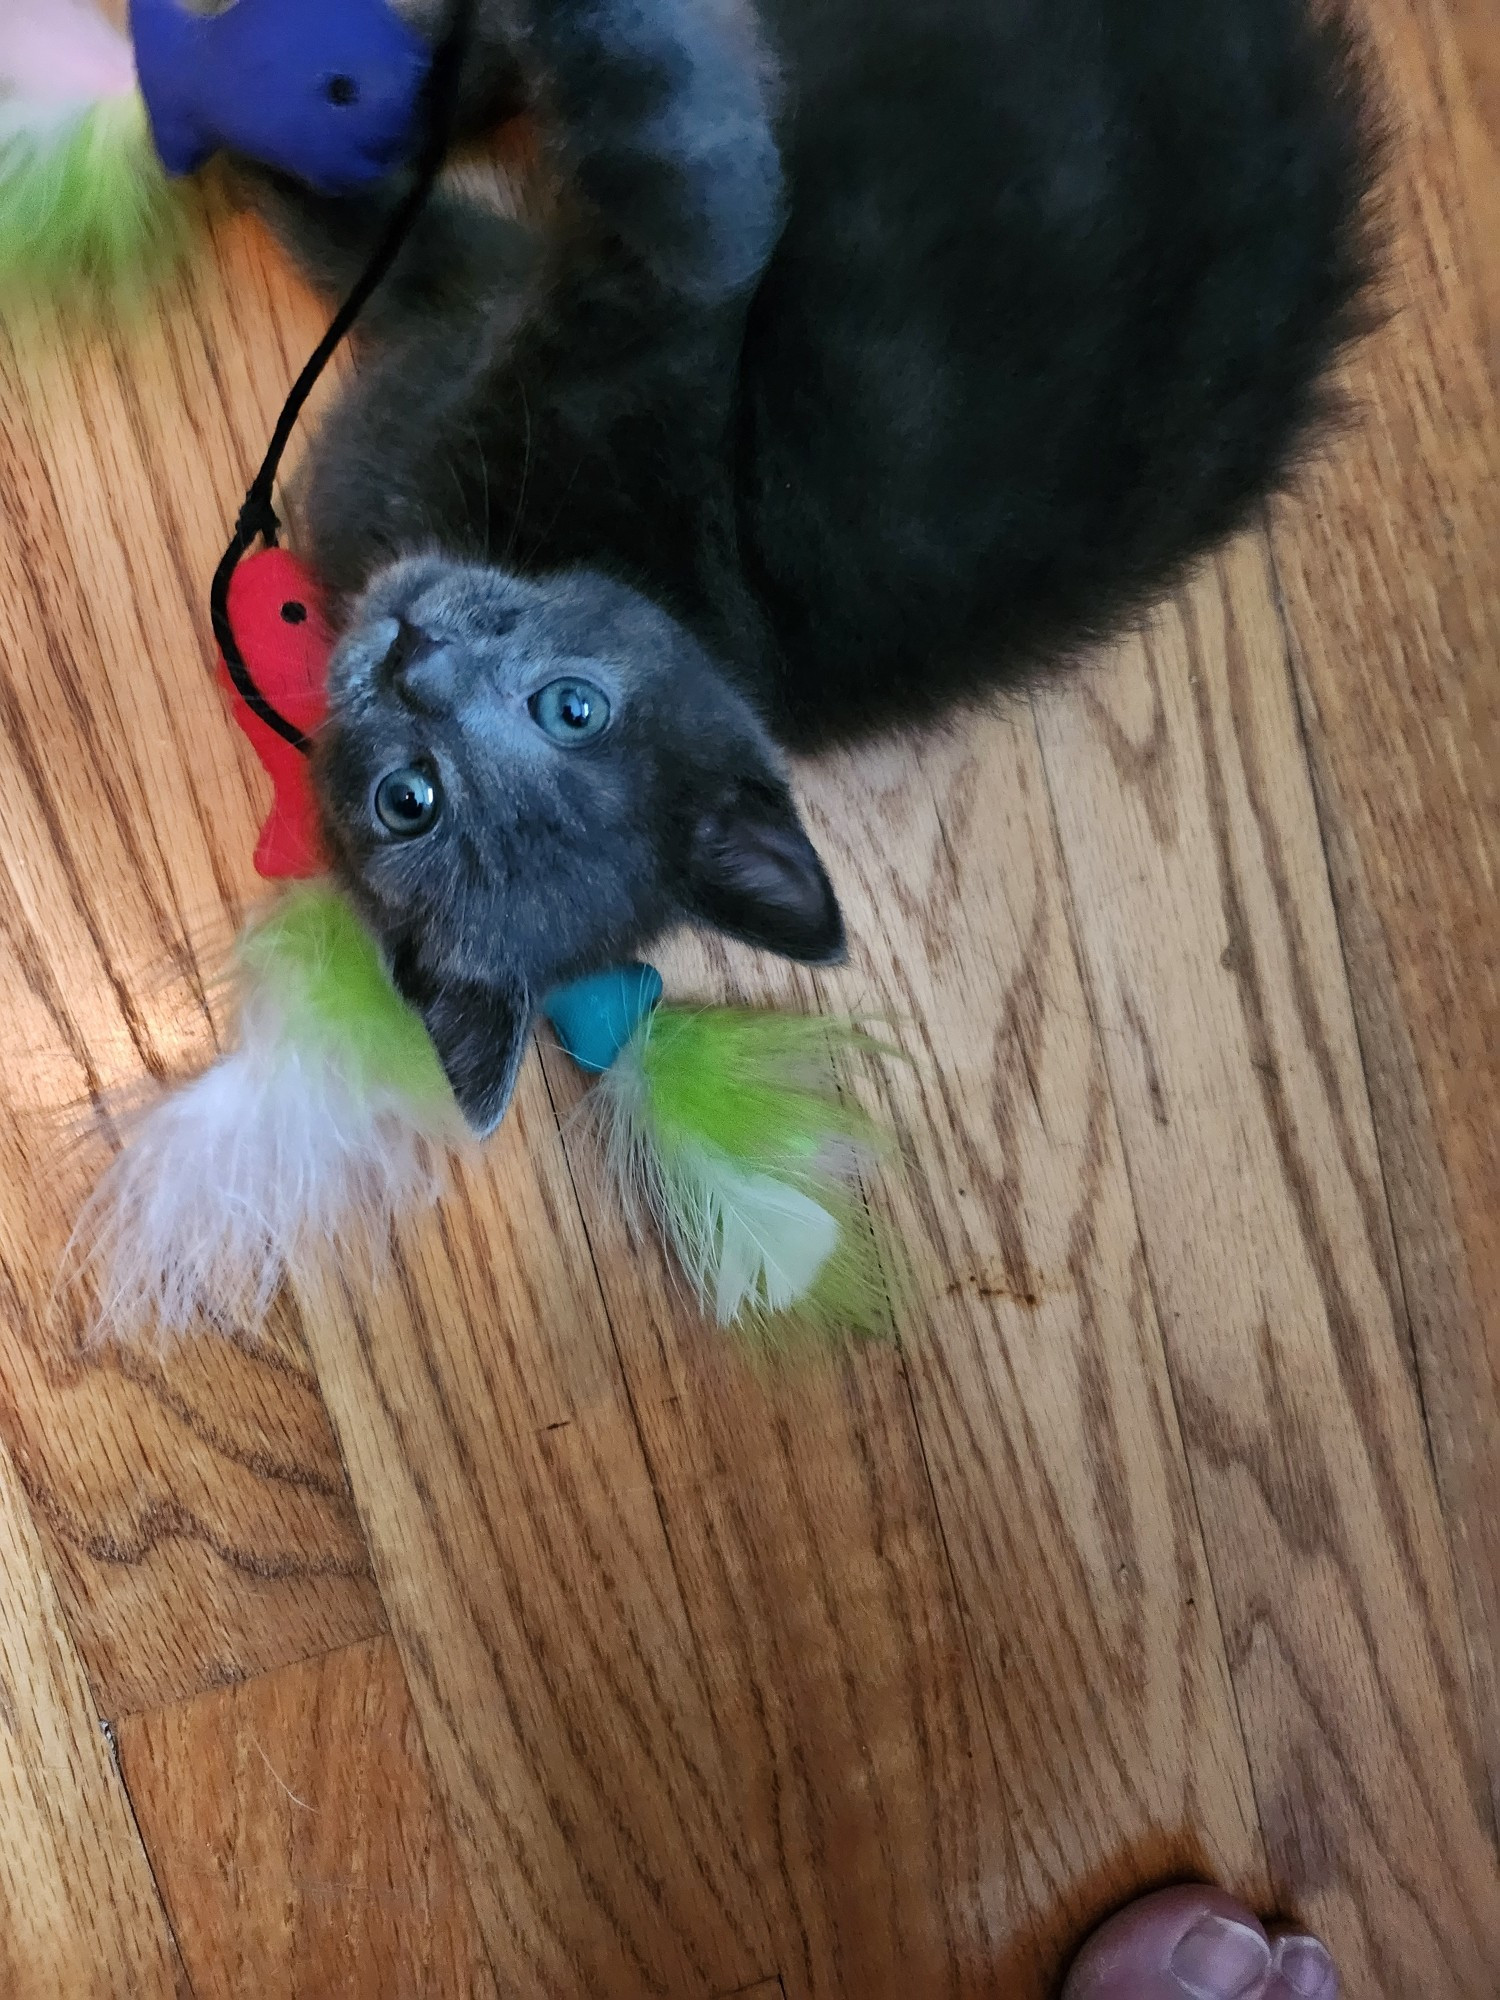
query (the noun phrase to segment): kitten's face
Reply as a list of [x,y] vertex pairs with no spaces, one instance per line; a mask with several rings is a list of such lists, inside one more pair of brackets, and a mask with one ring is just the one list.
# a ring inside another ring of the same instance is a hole
[[553,986],[628,958],[674,922],[707,922],[749,942],[812,963],[839,957],[844,933],[835,895],[798,819],[773,747],[750,706],[679,625],[634,592],[587,571],[534,581],[432,558],[402,563],[376,579],[332,662],[330,719],[319,740],[314,773],[334,861],[386,951],[399,988],[424,1017],[468,1119],[481,1132],[498,1122],[510,1095],[535,1006]]

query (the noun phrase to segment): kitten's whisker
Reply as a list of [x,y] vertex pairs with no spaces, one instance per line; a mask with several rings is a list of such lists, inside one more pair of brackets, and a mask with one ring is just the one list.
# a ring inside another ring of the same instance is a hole
[[482,545],[485,551],[489,550],[492,524],[491,487],[487,458],[477,425],[471,422],[470,427],[478,453],[483,480],[484,502],[484,533]]
[[533,431],[531,410],[524,381],[517,376],[516,385],[521,400],[525,423],[522,467],[512,528],[502,561],[508,564],[513,556],[521,526],[529,483],[532,460]]

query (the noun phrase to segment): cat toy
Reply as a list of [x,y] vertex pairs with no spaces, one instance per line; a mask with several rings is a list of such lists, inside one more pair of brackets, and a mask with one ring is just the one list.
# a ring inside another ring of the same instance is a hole
[[[92,1199],[79,1233],[99,1284],[101,1326],[181,1332],[204,1319],[245,1326],[263,1317],[284,1277],[326,1243],[367,1246],[396,1216],[440,1191],[435,1155],[465,1143],[465,1126],[423,1023],[397,992],[368,932],[327,872],[304,739],[322,720],[327,663],[334,644],[315,579],[289,552],[273,546],[236,565],[224,610],[259,703],[247,701],[227,660],[220,668],[236,716],[272,780],[273,800],[255,855],[260,874],[290,886],[249,925],[237,948],[238,1037],[232,1052],[149,1114]],[[876,1242],[858,1197],[858,1175],[886,1150],[876,1124],[838,1089],[838,1062],[885,1052],[861,1026],[764,1010],[667,1006],[656,969],[638,964],[610,969],[548,995],[541,1010],[566,1053],[596,1080],[588,1101],[605,1162],[634,1219],[660,1228],[706,1310],[721,1324],[769,1341],[794,1324],[869,1333],[889,1318],[889,1248]]]
[[[325,712],[327,667],[335,642],[315,577],[278,543],[271,489],[288,440],[323,368],[394,259],[442,164],[459,54],[473,0],[457,0],[428,82],[428,135],[415,184],[367,269],[293,389],[214,583],[211,612],[232,709],[271,779],[274,798],[255,853],[258,872],[285,885],[237,946],[237,1044],[211,1068],[148,1113],[91,1198],[76,1235],[77,1254],[96,1282],[100,1331],[180,1333],[199,1323],[254,1324],[286,1278],[329,1245],[370,1247],[405,1209],[439,1192],[441,1152],[465,1143],[465,1125],[425,1026],[397,991],[371,936],[328,872],[310,773],[310,742]],[[863,1026],[766,1010],[671,1006],[655,969],[637,964],[610,969],[547,996],[541,1010],[565,1052],[595,1080],[587,1100],[605,1161],[633,1218],[659,1228],[708,1314],[762,1343],[798,1326],[871,1335],[889,1325],[892,1264],[859,1199],[860,1173],[886,1150],[876,1123],[841,1090],[840,1066],[887,1053]]]
[[139,288],[173,261],[185,237],[185,210],[173,184],[225,150],[281,171],[326,194],[349,192],[398,164],[412,140],[417,103],[431,60],[426,43],[382,0],[235,0],[226,8],[191,7],[185,0],[130,0],[130,34],[120,32],[85,0],[5,0],[0,29],[0,285],[56,293],[78,282],[113,297]]

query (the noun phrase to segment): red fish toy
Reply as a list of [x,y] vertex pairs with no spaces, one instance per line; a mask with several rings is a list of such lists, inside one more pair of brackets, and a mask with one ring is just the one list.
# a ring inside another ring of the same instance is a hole
[[[308,569],[284,548],[272,547],[242,561],[229,588],[229,613],[245,664],[270,706],[310,737],[325,718],[327,672],[335,640],[327,621],[322,590]],[[230,696],[233,715],[251,742],[272,783],[275,796],[253,858],[258,873],[270,880],[309,879],[328,869],[306,754],[256,716],[236,690],[222,658],[218,677]]]

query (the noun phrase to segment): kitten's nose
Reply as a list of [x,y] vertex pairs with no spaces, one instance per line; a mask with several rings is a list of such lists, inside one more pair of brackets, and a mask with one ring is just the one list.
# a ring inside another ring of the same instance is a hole
[[397,637],[378,667],[379,684],[384,688],[391,689],[417,664],[431,655],[437,649],[437,642],[419,628],[399,616]]

